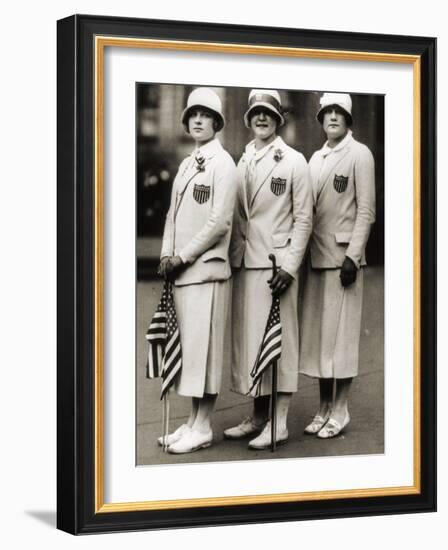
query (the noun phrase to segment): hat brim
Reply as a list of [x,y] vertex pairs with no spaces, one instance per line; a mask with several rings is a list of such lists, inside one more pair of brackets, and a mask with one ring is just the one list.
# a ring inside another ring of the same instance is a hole
[[353,121],[352,115],[345,109],[340,105],[338,104],[330,104],[323,107],[321,107],[316,116],[316,119],[320,122],[318,123],[323,124],[323,122],[324,112],[328,109],[332,107],[337,107],[343,111],[345,116],[347,119],[347,123],[350,127],[352,125]]
[[219,123],[216,132],[220,132],[225,125],[225,120],[223,115],[217,111],[207,106],[198,104],[194,105],[188,107],[183,110],[181,117],[181,121],[185,128],[188,134],[189,133],[188,126],[188,121],[189,113],[193,110],[197,108],[201,108],[211,112],[217,117]]
[[258,107],[263,107],[267,109],[273,113],[278,117],[279,121],[279,126],[283,126],[285,122],[283,115],[274,107],[270,104],[266,102],[256,102],[248,109],[244,115],[244,122],[246,127],[250,129],[250,114],[252,110]]

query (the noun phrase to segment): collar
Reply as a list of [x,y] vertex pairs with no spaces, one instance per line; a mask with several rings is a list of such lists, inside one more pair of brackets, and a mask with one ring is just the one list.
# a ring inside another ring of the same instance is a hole
[[246,145],[245,151],[250,160],[253,158],[257,161],[261,160],[272,148],[278,149],[279,148],[283,150],[285,144],[280,136],[277,136],[273,141],[261,149],[256,151],[255,146],[255,140],[253,140]]
[[339,151],[346,147],[354,138],[352,136],[352,131],[349,129],[347,134],[343,140],[334,147],[332,148],[328,146],[328,142],[327,140],[321,150],[323,156],[325,157],[330,154],[330,153]]
[[200,147],[195,149],[192,153],[192,157],[198,157],[202,156],[207,159],[214,156],[223,149],[220,141],[215,137],[213,140]]

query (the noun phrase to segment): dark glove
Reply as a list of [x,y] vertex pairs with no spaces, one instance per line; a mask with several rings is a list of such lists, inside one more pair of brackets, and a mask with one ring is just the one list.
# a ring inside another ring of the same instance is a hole
[[162,258],[158,267],[157,274],[165,279],[166,279],[166,270],[168,266],[170,260],[170,256],[166,256]]
[[268,283],[272,291],[272,294],[274,297],[278,297],[284,293],[288,288],[293,281],[293,277],[288,273],[281,268],[273,278],[268,280]]
[[173,256],[170,260],[171,271],[176,273],[177,272],[185,265],[183,261],[180,256]]
[[186,266],[180,257],[181,256],[173,256],[168,259],[168,262],[165,271],[166,277],[170,282],[174,282],[176,278]]
[[350,258],[346,256],[342,265],[340,273],[340,277],[341,283],[343,287],[347,287],[354,283],[356,279],[357,273],[357,268],[354,262]]

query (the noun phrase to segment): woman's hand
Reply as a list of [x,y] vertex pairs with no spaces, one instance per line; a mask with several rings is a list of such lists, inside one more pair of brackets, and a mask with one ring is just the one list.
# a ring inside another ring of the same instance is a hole
[[161,259],[161,260],[157,270],[157,274],[165,279],[166,279],[166,272],[168,265],[170,261],[170,256],[166,256]]
[[170,268],[171,272],[176,273],[185,265],[180,256],[173,256],[170,260]]
[[185,267],[186,265],[179,256],[172,256],[168,258],[167,257],[167,261],[164,267],[164,278],[168,281],[173,282],[179,274]]
[[272,291],[272,295],[275,297],[278,297],[284,293],[289,287],[293,281],[293,277],[288,273],[281,268],[273,278],[268,280],[268,283]]
[[356,279],[357,273],[357,269],[355,264],[350,258],[346,256],[342,265],[340,273],[340,277],[341,283],[343,287],[347,287],[354,283]]

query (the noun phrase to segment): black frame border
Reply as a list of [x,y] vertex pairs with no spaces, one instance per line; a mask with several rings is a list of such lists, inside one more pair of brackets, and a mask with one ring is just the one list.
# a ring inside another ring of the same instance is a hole
[[[57,340],[57,419],[58,452],[57,457],[57,528],[74,534],[316,519],[436,511],[436,98],[436,38],[280,28],[80,15],[74,15],[57,22],[57,95],[57,180],[58,279],[57,300],[58,333]],[[94,422],[95,417],[94,358],[95,297],[94,288],[95,250],[94,246],[95,214],[94,200],[95,154],[94,107],[95,103],[94,40],[96,35],[238,44],[413,55],[419,56],[421,61],[421,276],[420,302],[421,366],[421,494],[264,504],[252,504],[164,510],[95,513]]]

